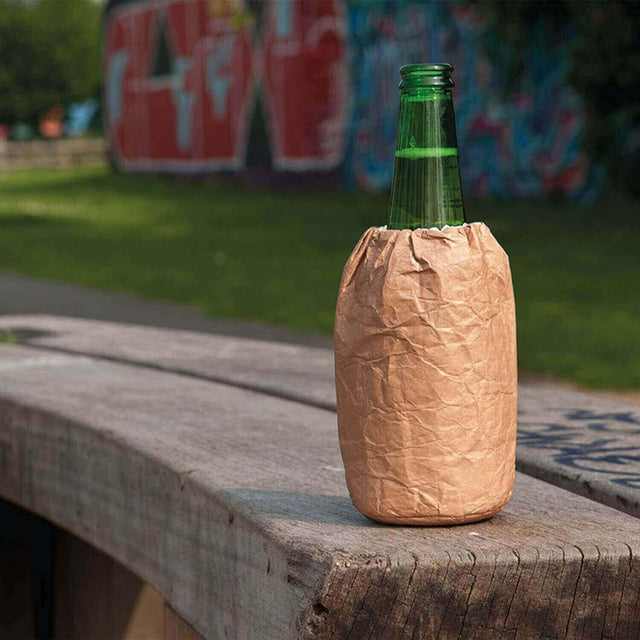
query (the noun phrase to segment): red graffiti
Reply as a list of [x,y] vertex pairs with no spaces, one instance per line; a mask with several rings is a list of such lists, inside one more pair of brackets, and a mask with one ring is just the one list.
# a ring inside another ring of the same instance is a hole
[[274,166],[283,169],[333,168],[343,160],[346,120],[346,49],[345,22],[339,0],[274,1],[265,6],[266,13],[260,41],[253,16],[238,3],[204,0],[166,0],[161,2],[125,4],[109,11],[105,39],[105,95],[107,132],[112,156],[117,165],[126,170],[190,172],[243,168],[245,162],[247,137],[257,89],[261,86],[266,108]]

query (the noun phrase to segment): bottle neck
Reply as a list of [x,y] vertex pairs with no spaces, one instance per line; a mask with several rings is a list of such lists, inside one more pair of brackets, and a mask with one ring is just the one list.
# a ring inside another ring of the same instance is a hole
[[457,155],[457,141],[452,93],[451,89],[443,89],[431,88],[413,88],[402,91],[401,96],[396,153],[414,149],[421,150],[427,157],[432,152],[441,155]]
[[415,228],[462,224],[465,219],[458,161],[458,149],[451,87],[433,87],[411,86],[402,88],[388,228]]

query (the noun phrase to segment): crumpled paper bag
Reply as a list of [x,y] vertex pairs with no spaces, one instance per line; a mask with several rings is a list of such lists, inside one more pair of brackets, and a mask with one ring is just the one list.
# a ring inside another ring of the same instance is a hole
[[395,230],[368,228],[347,261],[340,286],[335,319],[335,359],[339,437],[348,488],[355,506],[365,515],[379,522],[416,525],[439,525],[472,522],[492,516],[504,507],[511,495],[514,481],[517,397],[517,375],[514,297],[508,258],[485,224],[475,223],[441,229]]

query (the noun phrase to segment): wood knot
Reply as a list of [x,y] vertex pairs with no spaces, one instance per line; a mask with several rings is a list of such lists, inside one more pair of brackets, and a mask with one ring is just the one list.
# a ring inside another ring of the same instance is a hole
[[327,607],[321,602],[320,601],[316,601],[313,605],[313,610],[315,614],[320,616],[324,615],[329,611]]

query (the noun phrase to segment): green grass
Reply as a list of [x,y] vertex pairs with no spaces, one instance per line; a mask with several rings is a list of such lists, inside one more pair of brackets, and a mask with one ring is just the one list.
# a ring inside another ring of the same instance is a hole
[[[72,169],[0,174],[0,268],[23,274],[130,292],[193,305],[212,315],[284,324],[299,330],[331,333],[338,281],[346,258],[366,227],[385,223],[387,197],[364,194],[285,192],[178,184],[168,179],[112,175],[105,169]],[[467,202],[468,218],[485,220],[510,255],[517,301],[519,357],[522,368],[572,379],[583,384],[604,387],[640,387],[640,296],[638,291],[640,207],[623,201],[591,207],[530,202],[520,203]]]
[[14,345],[18,343],[17,339],[11,331],[5,330],[0,330],[0,344],[12,344]]

